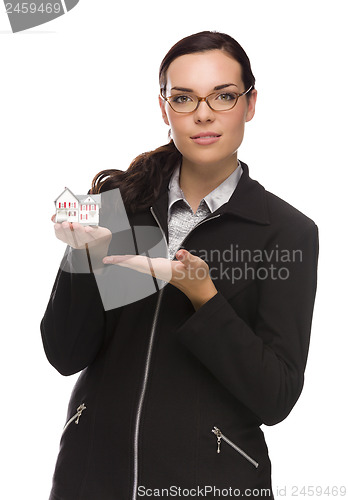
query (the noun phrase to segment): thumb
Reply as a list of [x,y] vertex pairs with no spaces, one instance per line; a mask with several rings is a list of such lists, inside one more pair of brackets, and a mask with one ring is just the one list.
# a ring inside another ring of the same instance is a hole
[[176,254],[176,258],[186,266],[194,257],[191,253],[184,249],[180,249]]

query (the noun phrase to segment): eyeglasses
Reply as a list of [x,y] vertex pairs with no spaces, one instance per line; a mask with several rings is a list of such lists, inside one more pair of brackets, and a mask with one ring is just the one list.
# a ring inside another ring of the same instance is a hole
[[252,84],[244,93],[228,92],[214,92],[205,97],[200,97],[190,93],[178,94],[166,97],[162,93],[164,89],[161,87],[160,94],[162,99],[166,101],[175,112],[182,113],[191,113],[197,109],[201,101],[205,101],[210,108],[214,111],[226,111],[234,108],[236,105],[240,97],[248,93],[253,88]]

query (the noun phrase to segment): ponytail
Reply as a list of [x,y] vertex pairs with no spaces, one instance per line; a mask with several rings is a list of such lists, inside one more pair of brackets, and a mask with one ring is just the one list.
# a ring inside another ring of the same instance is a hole
[[157,199],[164,183],[168,182],[178,162],[181,158],[181,154],[175,146],[172,139],[168,144],[161,146],[154,150],[138,155],[132,162],[126,171],[115,169],[104,170],[98,173],[93,179],[90,194],[98,194],[108,190],[119,188],[125,208],[129,212],[141,211],[150,207]]

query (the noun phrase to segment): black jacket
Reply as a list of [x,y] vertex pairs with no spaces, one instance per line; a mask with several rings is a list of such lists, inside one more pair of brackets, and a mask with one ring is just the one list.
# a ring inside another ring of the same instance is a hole
[[[250,178],[248,166],[242,162],[243,174],[230,200],[209,216],[189,233],[181,246],[207,261],[218,293],[196,311],[187,297],[175,287],[168,284],[146,297],[124,306],[105,311],[93,274],[67,272],[60,268],[41,325],[43,344],[48,360],[64,376],[82,371],[71,395],[67,418],[68,424],[62,435],[50,500],[132,500],[152,495],[162,498],[173,496],[215,498],[217,491],[239,489],[244,496],[251,495],[245,489],[256,490],[254,496],[261,496],[260,489],[271,489],[271,466],[261,424],[275,425],[289,414],[302,390],[309,343],[317,276],[318,228],[312,220]],[[128,217],[132,228],[160,225],[164,234],[168,237],[167,218],[168,193],[166,187],[151,209]],[[120,249],[112,244],[109,255]]]

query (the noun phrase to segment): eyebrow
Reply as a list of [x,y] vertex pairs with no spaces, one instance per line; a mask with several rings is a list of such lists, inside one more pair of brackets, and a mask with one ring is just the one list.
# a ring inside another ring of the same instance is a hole
[[[234,86],[237,87],[237,85],[233,83],[227,83],[221,85],[215,86],[213,90],[219,90],[230,86]],[[171,88],[171,92],[173,90],[177,90],[187,92],[194,92],[194,90],[192,89],[182,87],[178,87],[176,86]]]
[[[234,83],[224,83],[222,85],[218,85],[212,89],[215,90],[219,90],[223,89],[227,87],[231,87],[232,84],[235,87],[239,87]],[[183,92],[193,92],[195,91],[191,89],[187,89],[186,87],[172,87],[171,90],[179,90]]]

